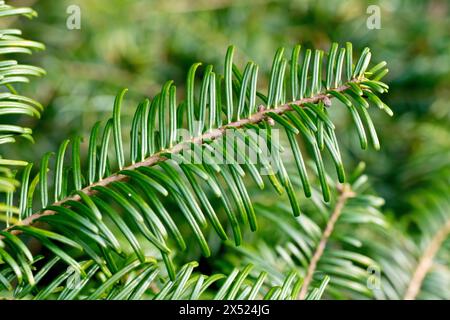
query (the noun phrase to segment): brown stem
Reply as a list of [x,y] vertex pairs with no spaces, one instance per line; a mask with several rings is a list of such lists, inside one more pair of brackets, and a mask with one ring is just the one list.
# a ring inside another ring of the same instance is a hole
[[[159,152],[149,157],[143,161],[127,166],[122,170],[134,170],[140,167],[146,166],[146,167],[154,165],[160,162],[168,159],[162,155],[169,153],[179,153],[188,147],[190,143],[201,144],[205,141],[211,141],[220,138],[229,129],[237,129],[249,124],[256,124],[261,122],[270,118],[266,113],[271,112],[278,114],[282,114],[292,110],[290,105],[295,104],[301,106],[307,103],[316,103],[320,101],[328,102],[330,98],[330,94],[325,93],[321,93],[311,97],[302,99],[284,104],[272,109],[267,109],[263,106],[260,106],[257,113],[253,114],[248,118],[229,123],[219,128],[214,129],[192,139],[188,141],[181,142],[172,147]],[[119,173],[116,173],[108,177],[83,188],[80,191],[88,195],[97,193],[92,188],[96,186],[106,186],[115,181],[123,181],[128,179],[128,177]],[[20,234],[21,230],[11,230],[16,225],[31,225],[37,219],[42,216],[51,215],[57,213],[52,210],[45,210],[33,214],[20,222],[5,229],[14,234]],[[80,201],[79,195],[72,195],[52,204],[58,206],[69,200]],[[335,91],[341,92],[349,88],[348,84],[332,89]],[[356,83],[361,81],[361,79],[355,79],[351,81]]]
[[339,217],[348,199],[354,196],[354,193],[351,189],[349,185],[343,184],[339,191],[340,193],[338,198],[334,209],[329,219],[316,249],[311,260],[306,273],[301,290],[298,296],[298,300],[304,300],[307,294],[309,286],[311,282],[318,263],[324,251],[329,238],[334,229],[335,224]]
[[414,300],[419,293],[423,282],[426,276],[433,264],[433,260],[435,256],[439,250],[442,244],[446,239],[450,232],[450,220],[448,220],[446,224],[441,228],[438,231],[432,239],[424,251],[418,263],[410,282],[405,294],[404,300]]

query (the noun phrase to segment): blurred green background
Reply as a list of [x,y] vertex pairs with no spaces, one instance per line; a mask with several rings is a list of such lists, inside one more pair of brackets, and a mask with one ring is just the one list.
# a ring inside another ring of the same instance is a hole
[[[16,5],[32,6],[39,14],[38,19],[10,21],[23,30],[25,36],[45,43],[48,50],[26,58],[46,69],[49,75],[26,86],[21,90],[48,106],[41,120],[29,124],[35,131],[35,145],[23,140],[14,146],[12,156],[33,161],[40,158],[44,152],[57,149],[57,145],[66,137],[76,133],[86,136],[95,121],[107,119],[110,115],[114,95],[124,86],[130,89],[123,112],[131,118],[139,99],[156,94],[167,79],[174,79],[182,95],[186,71],[193,62],[200,61],[220,67],[227,46],[232,43],[238,48],[237,63],[242,66],[249,58],[259,64],[263,74],[267,74],[274,53],[279,46],[291,47],[298,43],[327,50],[332,40],[341,43],[351,41],[358,52],[368,45],[372,50],[375,63],[386,59],[390,71],[386,79],[391,89],[385,100],[396,114],[391,120],[381,114],[374,114],[382,146],[382,151],[359,152],[354,130],[349,130],[348,115],[339,113],[342,118],[336,121],[346,142],[341,147],[349,170],[360,160],[367,162],[367,170],[378,193],[386,199],[385,211],[400,217],[411,211],[411,197],[424,187],[431,188],[434,177],[444,177],[444,181],[449,181],[450,161],[449,101],[450,93],[450,2],[445,0],[423,1],[340,1],[332,0],[322,1],[214,0],[200,1],[178,0],[153,1],[143,0],[89,0],[31,1],[12,1]],[[72,4],[81,9],[81,25],[79,30],[69,30],[65,24],[69,16],[67,9]],[[368,29],[366,22],[370,15],[367,11],[368,5],[377,5],[381,14],[381,29]]]

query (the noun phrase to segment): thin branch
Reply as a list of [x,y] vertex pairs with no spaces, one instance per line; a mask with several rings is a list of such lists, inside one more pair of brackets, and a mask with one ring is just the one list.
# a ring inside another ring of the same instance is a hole
[[423,282],[427,274],[431,268],[433,264],[433,260],[435,256],[439,250],[442,244],[446,239],[450,232],[450,220],[448,220],[446,224],[441,228],[438,231],[432,239],[424,251],[418,263],[405,294],[404,300],[415,300],[420,291]]
[[[214,129],[203,134],[186,141],[181,142],[170,148],[158,152],[144,160],[126,167],[122,170],[134,170],[140,167],[148,167],[168,159],[162,155],[168,153],[177,154],[188,148],[192,143],[201,145],[205,141],[212,141],[224,136],[226,131],[232,129],[238,129],[250,124],[257,124],[270,118],[266,113],[272,112],[280,115],[292,110],[291,104],[302,106],[306,103],[316,103],[320,101],[326,102],[331,98],[330,94],[325,93],[321,93],[314,96],[287,103],[272,109],[266,109],[265,106],[260,106],[257,113],[252,114],[250,117],[229,123],[219,128]],[[106,186],[117,181],[126,181],[130,177],[116,173],[108,177],[83,188],[79,190],[87,195],[91,195],[97,192],[91,188],[97,186]],[[5,231],[9,231],[13,234],[20,234],[21,230],[11,230],[16,225],[30,225],[41,216],[54,215],[56,212],[52,210],[44,210],[33,214],[20,222],[5,229]],[[58,207],[68,200],[79,201],[80,199],[79,195],[72,195],[52,204]],[[342,92],[350,87],[347,85],[343,85],[332,90]],[[352,82],[359,83],[362,79],[353,79]]]
[[354,196],[354,193],[351,189],[349,185],[343,184],[339,191],[340,193],[338,198],[334,209],[329,219],[316,249],[311,260],[306,273],[301,290],[298,296],[298,300],[304,300],[307,294],[309,286],[311,282],[318,263],[322,256],[329,238],[333,232],[335,224],[340,216],[345,205],[348,199]]

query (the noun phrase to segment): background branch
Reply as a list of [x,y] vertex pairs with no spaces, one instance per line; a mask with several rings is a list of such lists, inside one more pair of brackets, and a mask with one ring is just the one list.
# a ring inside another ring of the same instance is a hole
[[340,192],[339,196],[337,200],[336,205],[328,221],[324,231],[322,235],[318,245],[315,251],[308,267],[301,290],[298,296],[298,300],[304,300],[307,294],[309,286],[312,281],[314,273],[316,269],[318,263],[326,247],[328,240],[332,233],[334,229],[335,224],[339,218],[344,207],[348,199],[354,196],[354,193],[348,184],[342,184],[339,191]]

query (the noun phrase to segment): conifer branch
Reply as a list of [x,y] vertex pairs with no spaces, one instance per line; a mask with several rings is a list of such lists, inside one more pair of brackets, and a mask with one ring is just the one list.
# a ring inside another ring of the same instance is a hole
[[423,252],[415,270],[405,294],[404,300],[414,300],[419,293],[423,282],[427,274],[431,268],[433,264],[433,260],[435,256],[448,236],[450,232],[450,221],[449,219],[445,225],[441,228],[431,240]]
[[354,196],[354,193],[347,184],[343,184],[339,190],[339,196],[336,203],[335,207],[328,221],[324,231],[322,235],[318,245],[313,255],[307,270],[302,287],[298,296],[298,300],[304,300],[307,294],[309,286],[312,281],[314,273],[316,269],[318,263],[323,254],[326,247],[328,241],[334,229],[336,223],[339,218],[346,203],[348,199]]
[[[280,115],[293,110],[291,104],[302,106],[307,103],[316,103],[320,101],[326,102],[334,96],[323,92],[322,93],[306,98],[283,104],[275,108],[268,109],[262,104],[258,109],[259,111],[249,117],[232,122],[193,138],[188,141],[183,141],[170,148],[157,152],[143,161],[135,163],[123,168],[123,170],[134,170],[140,167],[149,167],[168,159],[162,154],[176,154],[186,149],[192,143],[201,145],[206,141],[211,141],[221,138],[229,130],[238,129],[250,124],[257,124],[269,119],[268,112]],[[91,195],[98,192],[92,189],[97,186],[106,186],[114,182],[121,181],[126,181],[129,177],[119,173],[113,175],[87,186],[80,190],[87,195]],[[4,230],[16,235],[21,233],[21,231],[13,228],[18,225],[31,225],[34,221],[43,216],[52,215],[56,213],[54,210],[43,210],[43,211],[35,213],[18,223],[10,226]],[[55,206],[59,206],[70,200],[75,201],[80,201],[80,195],[72,195],[52,204]],[[342,92],[349,89],[349,85],[343,85],[332,90],[337,92]],[[351,83],[358,83],[362,81],[361,79],[352,79]]]

